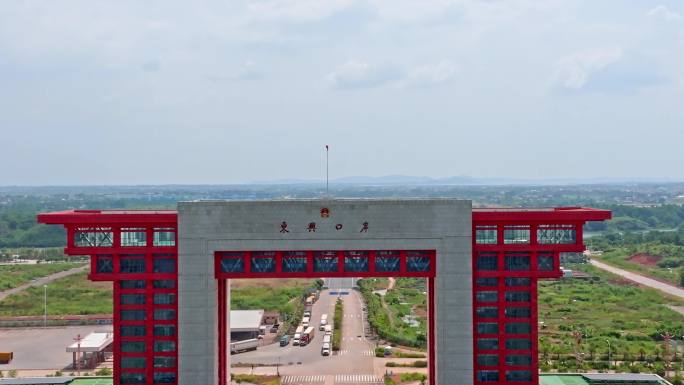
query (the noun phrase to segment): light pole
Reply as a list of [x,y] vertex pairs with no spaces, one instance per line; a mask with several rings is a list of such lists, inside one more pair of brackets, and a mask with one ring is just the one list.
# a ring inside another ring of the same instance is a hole
[[47,285],[43,285],[44,289],[44,328],[48,327],[47,326]]
[[608,364],[610,370],[611,364],[611,347],[610,340],[607,339],[606,341],[608,345]]

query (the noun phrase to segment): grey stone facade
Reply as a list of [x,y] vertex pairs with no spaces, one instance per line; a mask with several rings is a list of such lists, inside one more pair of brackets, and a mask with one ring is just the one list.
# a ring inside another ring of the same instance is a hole
[[[412,250],[434,249],[437,253],[437,277],[435,281],[436,325],[435,331],[437,378],[437,385],[468,385],[473,383],[471,256],[471,201],[448,199],[419,199],[385,200],[363,199],[320,199],[313,200],[233,201],[182,202],[178,204],[179,219],[179,385],[217,385],[217,302],[213,255],[215,251],[282,250],[385,250],[399,249]],[[320,211],[324,207],[330,210],[329,218],[322,218]],[[310,222],[316,222],[316,232],[308,232],[307,227]],[[280,233],[282,221],[287,221],[287,233]],[[368,232],[360,232],[363,222],[368,222]],[[336,224],[343,224],[342,230],[334,229]]]

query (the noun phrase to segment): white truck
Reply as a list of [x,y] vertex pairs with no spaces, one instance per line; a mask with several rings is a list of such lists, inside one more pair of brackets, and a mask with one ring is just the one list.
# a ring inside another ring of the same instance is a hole
[[292,342],[294,346],[296,346],[300,344],[300,342],[301,336],[304,330],[304,327],[302,326],[298,326],[293,337],[293,341]]
[[324,329],[325,331],[325,335],[328,336],[332,335],[333,327],[332,325],[328,324],[329,325],[325,325]]
[[231,354],[235,354],[247,351],[256,350],[259,344],[259,339],[251,339],[247,340],[233,342],[230,343],[230,350]]
[[328,345],[331,341],[331,336],[329,335],[324,335],[323,338],[323,343],[325,344],[327,343]]
[[323,331],[324,329],[325,331],[325,327],[328,323],[327,321],[328,315],[326,314],[322,314],[321,317],[319,330]]
[[309,327],[310,321],[310,317],[304,317],[302,321],[302,326],[306,327],[305,328]]

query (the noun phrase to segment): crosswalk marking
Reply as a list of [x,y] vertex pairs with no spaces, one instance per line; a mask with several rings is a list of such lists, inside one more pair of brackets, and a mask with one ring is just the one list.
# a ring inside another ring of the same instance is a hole
[[349,349],[342,349],[340,350],[339,350],[337,355],[357,355],[368,356],[370,357],[375,356],[375,352],[372,350],[365,350],[360,352],[351,350]]
[[351,374],[347,375],[335,375],[335,383],[338,384],[346,383],[347,384],[360,384],[358,383],[369,384],[384,383],[383,378],[372,374]]
[[325,375],[301,375],[299,376],[283,376],[281,384],[290,384],[295,385],[300,384],[321,383],[325,383]]

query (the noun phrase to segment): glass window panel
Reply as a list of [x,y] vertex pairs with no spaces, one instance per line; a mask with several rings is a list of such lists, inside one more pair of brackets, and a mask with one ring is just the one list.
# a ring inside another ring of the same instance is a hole
[[400,259],[398,256],[384,255],[380,255],[380,251],[376,254],[375,267],[376,272],[400,272]]
[[508,334],[530,334],[531,330],[531,326],[529,323],[523,322],[510,322],[505,324],[505,332]]
[[79,228],[74,233],[74,243],[76,247],[111,247],[113,244],[113,233],[110,228],[85,228],[81,229]]
[[120,259],[120,272],[129,274],[136,273],[146,273],[146,262],[144,258],[123,256]]
[[530,339],[524,338],[510,338],[506,340],[506,349],[515,350],[527,350],[531,349],[531,343]]
[[145,373],[141,373],[135,372],[137,373],[129,372],[122,372],[120,376],[120,380],[121,384],[141,384],[146,383],[146,378]]
[[527,366],[531,365],[531,356],[526,354],[515,354],[511,355],[506,355],[506,365],[511,366]]
[[480,292],[476,292],[476,300],[479,302],[497,302],[498,298],[498,293],[495,291],[478,291]]
[[504,228],[504,244],[530,244],[530,225],[505,225]]
[[499,362],[499,356],[495,354],[478,354],[477,357],[477,364],[481,366],[497,366]]
[[497,225],[476,225],[476,244],[497,244]]
[[244,262],[242,257],[222,257],[220,261],[220,265],[222,273],[244,273]]
[[497,350],[498,348],[498,338],[478,338],[477,341],[477,348],[480,350]]
[[128,321],[133,321],[146,320],[146,311],[144,310],[121,310],[120,312],[120,316],[121,320]]
[[176,327],[173,325],[155,325],[154,328],[154,335],[157,336],[175,336],[176,334]]
[[120,333],[122,337],[136,337],[145,336],[146,334],[146,330],[145,326],[137,325],[133,326],[120,326]]
[[172,289],[176,287],[176,283],[175,280],[154,280],[153,283],[153,287],[155,288],[168,289]]
[[155,258],[153,262],[154,272],[157,273],[176,273],[176,259],[160,258]]
[[126,247],[145,247],[147,243],[147,236],[145,228],[122,228],[120,233],[121,239],[121,246]]
[[498,334],[499,330],[498,325],[498,323],[492,322],[478,322],[477,325],[477,333],[480,334]]
[[337,252],[333,251],[320,251],[314,253],[314,272],[338,272],[338,261]]
[[531,270],[530,259],[529,254],[517,253],[507,253],[505,257],[504,266],[506,271],[527,271]]
[[143,357],[129,357],[123,356],[125,357],[121,357],[120,364],[121,362],[121,368],[126,369],[144,369],[146,365],[146,359]]
[[426,256],[407,256],[407,271],[412,272],[426,272],[430,271],[430,258]]
[[175,304],[176,302],[176,295],[172,293],[155,293],[154,296],[154,304],[161,305],[168,305]]
[[477,269],[481,271],[496,271],[498,268],[498,257],[496,253],[480,253],[477,257]]
[[554,269],[554,258],[552,254],[544,253],[539,253],[537,257],[537,269],[540,271],[553,271]]
[[352,251],[344,253],[344,270],[348,272],[369,272],[369,262],[367,253],[363,251]]
[[146,303],[146,296],[143,294],[121,294],[120,297],[120,304],[125,305],[141,305]]
[[144,289],[146,286],[146,281],[144,280],[120,280],[119,283],[121,289]]
[[176,367],[176,361],[175,357],[158,356],[154,356],[154,367],[157,368],[172,368]]
[[506,379],[507,381],[516,382],[529,382],[532,380],[532,376],[530,371],[528,370],[507,370],[506,373]]
[[251,256],[251,272],[256,273],[274,273],[276,270],[276,261],[275,257],[259,257]]
[[173,341],[154,341],[154,351],[157,352],[174,352],[176,349],[175,342]]
[[282,271],[291,273],[300,272],[307,272],[307,260],[306,256],[290,256],[284,255],[282,261]]
[[531,315],[531,311],[529,307],[506,307],[505,310],[505,316],[509,318],[530,318]]
[[505,293],[505,300],[509,302],[529,302],[531,298],[530,292],[526,291],[511,291]]
[[138,353],[145,352],[146,348],[145,342],[141,341],[122,341],[120,345],[121,349],[122,352],[127,353]]
[[174,320],[175,318],[176,313],[174,309],[155,309],[154,312],[154,319],[157,320]]
[[497,318],[498,316],[498,307],[494,306],[478,306],[476,309],[476,313],[478,317],[483,318]]
[[175,246],[175,229],[171,228],[154,228],[154,239],[153,246]]
[[505,286],[510,287],[526,287],[530,286],[530,278],[505,278]]
[[480,382],[498,382],[499,380],[499,374],[498,370],[478,370],[477,373],[477,381]]
[[476,278],[476,286],[479,287],[494,287],[498,286],[498,278],[493,278],[489,277],[491,278]]
[[557,225],[539,225],[537,231],[537,242],[540,244],[576,244],[576,229],[575,225],[569,224],[559,224]]
[[109,255],[105,256],[99,256],[98,254],[97,258],[96,269],[97,273],[101,273],[105,274],[109,273],[113,273],[114,268],[113,267],[113,257]]
[[154,383],[175,383],[176,381],[176,376],[174,372],[154,372]]

